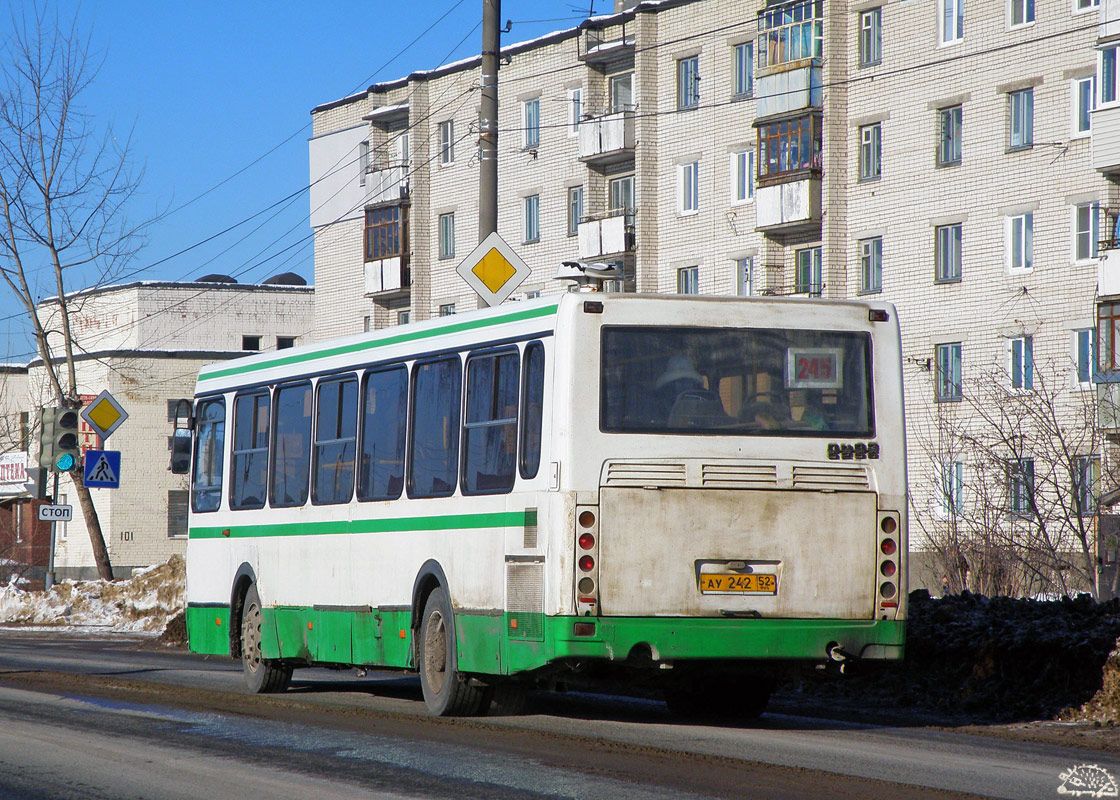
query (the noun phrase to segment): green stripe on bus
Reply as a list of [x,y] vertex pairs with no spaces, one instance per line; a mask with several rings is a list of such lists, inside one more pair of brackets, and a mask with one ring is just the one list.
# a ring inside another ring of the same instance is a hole
[[501,324],[554,315],[558,308],[558,303],[538,308],[515,312],[497,317],[458,322],[432,329],[403,333],[375,340],[355,343],[281,357],[264,362],[200,372],[200,380],[209,380],[327,358],[340,355],[353,354],[382,347]]
[[318,522],[273,524],[236,525],[228,527],[192,527],[189,531],[190,539],[249,538],[312,535],[426,531],[512,527],[524,526],[526,522],[526,511],[478,514],[445,515],[425,517],[384,518]]

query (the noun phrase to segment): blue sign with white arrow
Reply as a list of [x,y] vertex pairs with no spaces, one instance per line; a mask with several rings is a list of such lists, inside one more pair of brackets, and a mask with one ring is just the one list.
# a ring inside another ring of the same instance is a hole
[[84,465],[84,484],[91,488],[119,488],[120,480],[121,451],[95,450],[86,450]]

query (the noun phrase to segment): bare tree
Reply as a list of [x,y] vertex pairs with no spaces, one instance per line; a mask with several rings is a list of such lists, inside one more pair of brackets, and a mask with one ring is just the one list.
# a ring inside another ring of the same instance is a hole
[[961,403],[939,404],[932,422],[912,437],[933,468],[923,491],[911,492],[912,517],[926,538],[951,592],[967,589],[985,594],[1031,595],[1041,593],[1067,594],[1087,590],[1100,597],[1097,563],[1097,520],[1094,496],[1100,482],[1100,458],[1106,439],[1097,424],[1095,394],[1069,390],[1069,365],[1062,363],[1033,363],[1029,378],[1018,377],[1019,388],[1014,388],[1006,370],[991,368],[961,386]]
[[[99,131],[80,104],[100,66],[92,58],[89,37],[80,32],[75,21],[66,26],[37,7],[28,16],[12,11],[11,35],[0,44],[0,263],[0,277],[26,311],[37,351],[45,371],[54,405],[80,406],[75,361],[76,342],[71,328],[72,298],[68,298],[68,285],[79,280],[86,287],[102,284],[118,276],[139,245],[138,228],[128,226],[123,209],[137,191],[138,179],[129,169],[127,141],[119,144],[108,129]],[[105,579],[112,579],[111,566],[98,516],[79,467],[70,471],[91,541],[98,574]],[[37,300],[54,294],[50,304]]]

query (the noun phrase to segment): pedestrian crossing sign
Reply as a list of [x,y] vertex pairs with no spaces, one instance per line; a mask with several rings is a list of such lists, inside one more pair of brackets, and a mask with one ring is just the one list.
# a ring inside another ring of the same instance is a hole
[[90,488],[119,488],[120,480],[121,451],[95,450],[86,450],[84,465],[84,484]]

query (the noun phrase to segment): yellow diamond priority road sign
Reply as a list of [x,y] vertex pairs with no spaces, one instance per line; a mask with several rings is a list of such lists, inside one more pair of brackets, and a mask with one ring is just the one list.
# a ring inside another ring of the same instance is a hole
[[495,231],[488,236],[457,266],[457,272],[476,293],[490,306],[496,306],[506,300],[531,273],[530,268]]
[[107,438],[130,416],[124,409],[106,389],[80,412],[81,416],[94,430],[103,439]]

